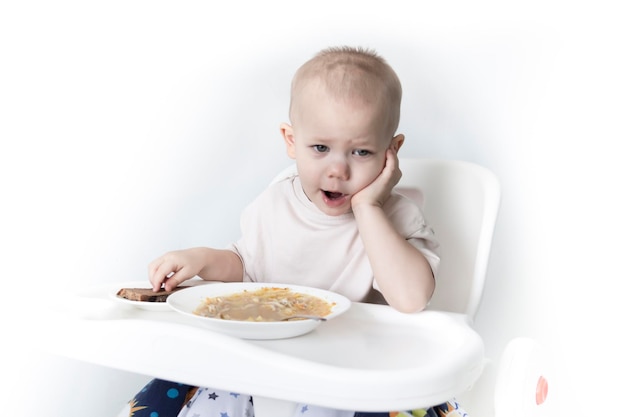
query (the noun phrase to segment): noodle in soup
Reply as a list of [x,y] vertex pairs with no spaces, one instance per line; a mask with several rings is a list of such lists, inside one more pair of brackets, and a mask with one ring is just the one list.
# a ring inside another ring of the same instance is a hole
[[264,322],[280,321],[286,318],[296,315],[313,315],[322,317],[328,315],[335,304],[313,295],[296,292],[288,288],[265,287],[254,291],[245,290],[225,296],[208,297],[194,310],[194,314],[206,317],[230,320]]

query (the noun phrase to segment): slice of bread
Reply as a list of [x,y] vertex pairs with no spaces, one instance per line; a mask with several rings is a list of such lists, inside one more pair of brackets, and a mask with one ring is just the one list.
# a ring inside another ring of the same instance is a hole
[[170,291],[166,291],[162,288],[159,292],[155,292],[150,288],[122,288],[117,292],[117,296],[133,301],[154,302],[165,302],[168,296],[177,291],[186,287],[178,287]]

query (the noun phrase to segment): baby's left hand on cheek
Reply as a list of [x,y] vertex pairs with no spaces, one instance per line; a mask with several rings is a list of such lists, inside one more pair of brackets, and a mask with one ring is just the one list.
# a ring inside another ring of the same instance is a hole
[[362,190],[353,196],[351,202],[353,209],[360,204],[367,204],[382,207],[389,196],[391,191],[401,178],[402,174],[399,168],[397,155],[396,151],[387,148],[385,165],[382,171],[374,181]]

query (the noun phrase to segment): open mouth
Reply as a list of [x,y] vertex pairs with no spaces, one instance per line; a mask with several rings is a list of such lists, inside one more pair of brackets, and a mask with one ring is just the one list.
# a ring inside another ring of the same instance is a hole
[[345,194],[339,192],[335,192],[329,191],[324,190],[323,192],[328,199],[332,201],[335,200],[337,200],[343,197],[344,197]]

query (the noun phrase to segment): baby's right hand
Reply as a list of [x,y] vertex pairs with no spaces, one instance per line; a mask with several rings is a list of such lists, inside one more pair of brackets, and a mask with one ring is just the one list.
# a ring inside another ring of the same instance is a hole
[[205,265],[201,252],[193,248],[191,249],[181,250],[169,252],[154,260],[148,265],[149,278],[154,291],[159,291],[163,285],[166,291],[170,291],[185,281],[199,274],[202,269]]

